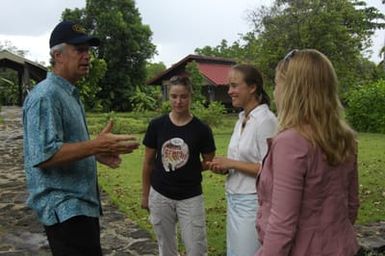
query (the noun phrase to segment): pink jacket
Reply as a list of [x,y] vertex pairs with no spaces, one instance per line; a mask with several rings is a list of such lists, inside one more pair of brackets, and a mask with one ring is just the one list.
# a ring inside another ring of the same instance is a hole
[[335,256],[348,256],[355,255],[358,250],[356,235],[353,225],[356,219],[359,204],[358,195],[358,181],[356,156],[345,163],[337,166],[329,166],[320,148],[312,148],[311,144],[294,129],[287,129],[274,138],[269,152],[265,160],[262,171],[257,182],[257,189],[260,205],[257,216],[257,229],[262,245],[261,249],[257,252],[257,256],[278,256],[282,255],[301,256],[322,256],[326,255]]

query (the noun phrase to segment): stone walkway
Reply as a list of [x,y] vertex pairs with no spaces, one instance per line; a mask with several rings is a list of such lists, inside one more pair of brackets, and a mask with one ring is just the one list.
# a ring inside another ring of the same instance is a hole
[[[49,249],[48,244],[41,225],[34,214],[25,204],[27,196],[23,167],[22,152],[22,142],[21,113],[20,108],[14,107],[2,107],[0,115],[5,120],[4,124],[0,124],[0,256],[46,256],[51,255]],[[101,219],[101,239],[103,250],[105,256],[151,256],[158,255],[157,246],[155,242],[151,240],[149,233],[137,227],[134,223],[129,220],[114,206],[110,202],[105,194],[102,194],[102,202],[104,211],[104,215]]]

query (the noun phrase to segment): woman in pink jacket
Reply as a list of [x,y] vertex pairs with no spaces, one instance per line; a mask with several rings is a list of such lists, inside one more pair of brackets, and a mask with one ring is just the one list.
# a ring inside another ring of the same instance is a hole
[[358,182],[355,132],[343,120],[342,107],[338,97],[337,88],[338,81],[333,66],[326,56],[315,50],[293,50],[279,63],[276,69],[274,97],[276,101],[279,125],[278,133],[271,142],[270,148],[257,183],[260,207],[257,216],[257,228],[262,248],[257,252],[258,256],[271,256],[290,255],[294,256],[347,255],[355,255],[359,249],[353,225],[356,219],[359,204],[358,197]]

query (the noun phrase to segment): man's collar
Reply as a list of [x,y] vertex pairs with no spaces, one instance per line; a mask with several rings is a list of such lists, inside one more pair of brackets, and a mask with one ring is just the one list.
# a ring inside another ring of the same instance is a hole
[[67,80],[60,76],[52,72],[49,72],[47,75],[48,78],[53,80],[57,81],[60,86],[70,95],[79,95],[78,88],[72,84]]

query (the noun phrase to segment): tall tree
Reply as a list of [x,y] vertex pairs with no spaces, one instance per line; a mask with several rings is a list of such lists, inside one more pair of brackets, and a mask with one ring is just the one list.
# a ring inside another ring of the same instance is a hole
[[87,111],[99,112],[103,110],[102,101],[97,95],[101,90],[100,81],[104,76],[106,72],[107,68],[106,62],[102,59],[96,58],[94,53],[92,53],[90,63],[90,70],[88,75],[80,80],[78,84],[80,91],[80,95]]
[[146,65],[146,81],[147,81],[154,78],[162,72],[166,70],[166,67],[164,63],[162,62],[155,63],[147,62]]
[[315,48],[324,53],[332,60],[342,84],[343,92],[347,91],[349,87],[366,83],[384,76],[384,72],[380,70],[371,62],[362,55],[372,44],[371,37],[376,29],[384,28],[384,15],[373,7],[367,7],[365,1],[344,0],[276,0],[271,7],[263,6],[254,10],[249,10],[249,20],[253,27],[252,31],[245,34],[237,41],[230,45],[224,40],[216,47],[207,46],[196,49],[196,53],[208,56],[230,57],[242,62],[248,62],[257,65],[267,77],[267,83],[271,84],[274,77],[274,70],[277,63],[290,49]]
[[214,47],[209,46],[205,46],[202,48],[196,48],[194,53],[205,56],[218,57],[222,57],[232,59],[239,62],[246,62],[251,63],[255,61],[254,58],[257,52],[260,52],[260,45],[258,39],[252,31],[243,35],[237,40],[230,45],[224,38],[219,45]]
[[79,22],[91,30],[90,32],[101,39],[101,44],[97,51],[97,56],[104,59],[107,64],[107,70],[105,75],[101,82],[102,88],[98,95],[105,110],[126,111],[131,109],[131,105],[129,99],[134,93],[137,86],[143,86],[146,76],[146,60],[152,57],[155,52],[155,46],[151,42],[152,33],[149,27],[143,24],[138,10],[135,5],[135,1],[131,0],[113,0],[109,1],[99,0],[86,0],[86,6],[84,9],[64,10],[62,17],[64,19],[71,19]]
[[385,26],[384,20],[385,16],[377,9],[373,7],[367,7],[365,1],[349,0],[303,0],[299,1],[287,0],[276,0],[271,8],[264,7],[250,12],[250,19],[254,25],[254,34],[258,35],[262,51],[257,53],[258,62],[267,68],[268,75],[272,78],[275,64],[290,50],[296,48],[314,48],[323,52],[332,60],[340,78],[344,92],[353,84],[365,82],[360,72],[361,64],[366,65],[366,61],[363,61],[363,52],[372,45],[371,37],[376,30]]
[[229,58],[237,58],[241,59],[243,55],[242,53],[244,50],[239,40],[235,42],[231,45],[228,44],[227,40],[223,39],[219,45],[214,47],[208,46],[206,46],[202,48],[196,48],[194,53],[204,56],[218,57]]

